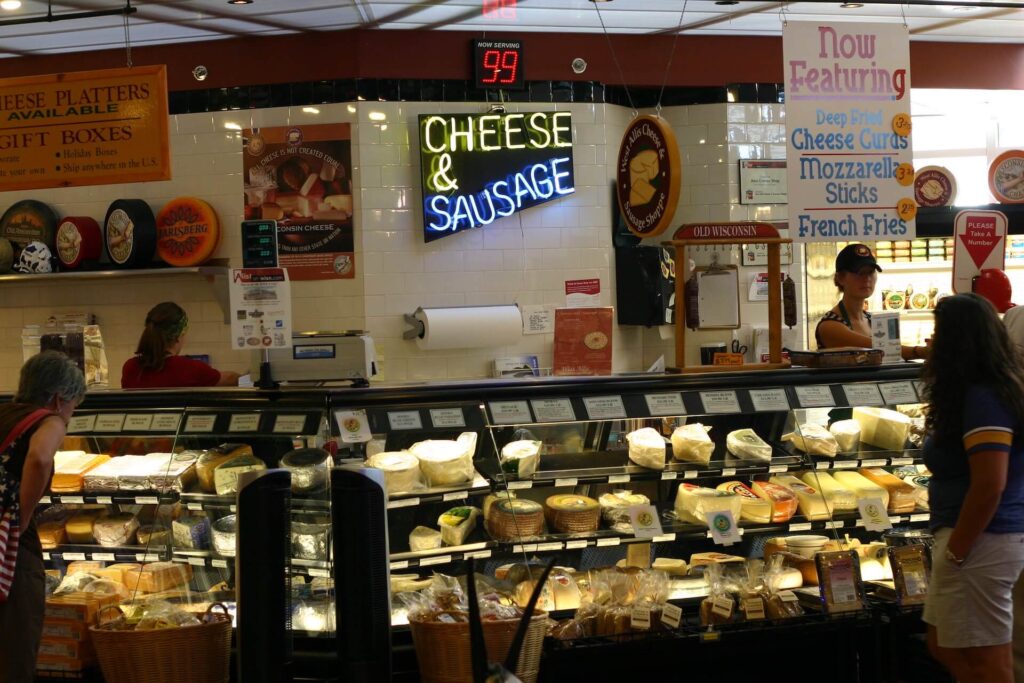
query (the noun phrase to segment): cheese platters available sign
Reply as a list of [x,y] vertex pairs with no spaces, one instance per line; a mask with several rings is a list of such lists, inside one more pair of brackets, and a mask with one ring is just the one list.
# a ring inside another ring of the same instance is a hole
[[682,170],[676,138],[666,120],[658,116],[643,115],[636,118],[630,123],[623,136],[618,153],[616,175],[616,194],[620,211],[627,227],[633,234],[643,237],[657,236],[669,227],[674,216],[679,196]]
[[1001,212],[984,210],[965,210],[958,213],[954,220],[954,231],[955,245],[953,261],[953,291],[957,293],[972,292],[973,277],[980,275],[983,269],[1005,270],[1005,242],[1008,223],[1006,215]]
[[555,310],[555,322],[553,364],[553,374],[570,376],[609,375],[612,370],[612,331],[613,307],[600,307],[598,308],[560,308]]
[[783,37],[787,132],[787,165],[790,235],[797,242],[873,241],[912,238],[916,232],[909,97],[911,91],[908,28],[897,23],[789,22],[784,25]]
[[470,229],[483,227],[525,209],[574,193],[572,122],[570,112],[527,112],[523,113],[457,114],[419,115],[420,166],[423,195],[424,240],[428,242]]
[[0,79],[0,150],[0,191],[167,180],[171,178],[168,144],[168,118],[166,66],[157,65]]
[[231,317],[232,349],[287,348],[292,346],[292,310],[288,270],[283,269],[231,269],[229,293]]
[[279,266],[288,270],[291,280],[352,279],[355,275],[353,220],[353,191],[351,177],[351,126],[346,123],[246,129],[242,132],[245,205],[244,216],[246,220],[277,220]]

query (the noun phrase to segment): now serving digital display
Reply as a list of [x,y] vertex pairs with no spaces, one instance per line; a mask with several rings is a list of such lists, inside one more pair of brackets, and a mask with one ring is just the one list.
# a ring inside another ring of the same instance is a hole
[[452,114],[419,115],[421,176],[423,191],[424,237],[428,242],[469,229],[482,227],[524,209],[574,193],[571,114],[567,112],[530,112],[524,113]]

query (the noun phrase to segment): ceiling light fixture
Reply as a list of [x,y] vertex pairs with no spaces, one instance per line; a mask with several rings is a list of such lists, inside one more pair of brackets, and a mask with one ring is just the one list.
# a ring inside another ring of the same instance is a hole
[[714,4],[721,6],[728,6],[735,5],[739,4],[737,0],[716,0]]
[[0,3],[0,9],[11,11],[19,9],[22,5],[21,0],[2,0]]
[[861,8],[865,5],[863,3],[855,2],[845,2],[840,4],[840,8],[847,9],[852,9]]
[[315,107],[307,106],[302,108],[302,112],[316,115],[320,113],[320,110]]
[[252,4],[254,0],[228,0],[228,4],[233,5],[243,5]]
[[956,6],[952,8],[952,11],[959,12],[969,12],[974,11],[978,9],[978,7],[970,6]]

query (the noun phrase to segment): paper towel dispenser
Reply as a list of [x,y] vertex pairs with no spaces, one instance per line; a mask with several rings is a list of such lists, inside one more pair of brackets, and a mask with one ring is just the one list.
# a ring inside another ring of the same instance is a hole
[[313,331],[292,334],[293,347],[270,350],[270,359],[274,380],[284,382],[311,382],[352,381],[363,386],[376,373],[374,343],[372,337],[362,331],[343,331],[339,332]]

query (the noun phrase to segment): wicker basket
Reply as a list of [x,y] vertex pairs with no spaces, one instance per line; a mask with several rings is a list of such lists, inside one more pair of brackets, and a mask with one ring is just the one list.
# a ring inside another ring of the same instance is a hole
[[[217,603],[210,606],[199,625],[174,628],[139,631],[112,630],[97,626],[89,627],[105,683],[229,683],[229,672],[232,622],[225,605]],[[213,613],[212,608],[218,605],[224,610],[223,614]]]
[[[473,682],[470,648],[470,630],[468,622],[449,623],[435,622],[423,622],[411,620],[410,625],[416,651],[422,683],[469,683]],[[533,683],[537,681],[546,628],[547,613],[539,610],[534,613],[522,645],[516,675],[525,683]],[[492,662],[504,662],[519,623],[518,619],[482,622],[488,660]]]

